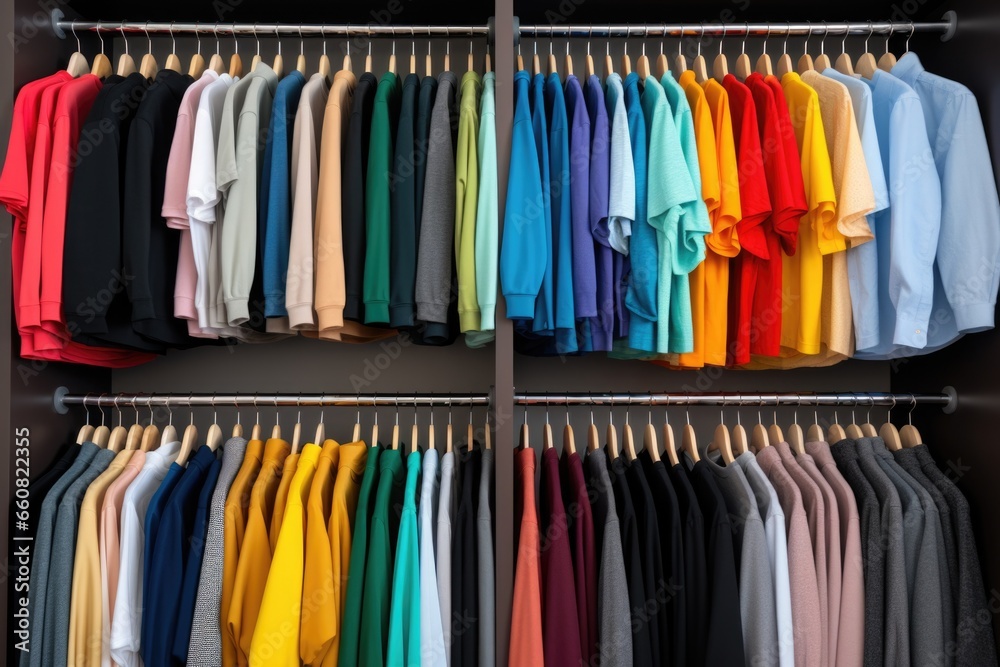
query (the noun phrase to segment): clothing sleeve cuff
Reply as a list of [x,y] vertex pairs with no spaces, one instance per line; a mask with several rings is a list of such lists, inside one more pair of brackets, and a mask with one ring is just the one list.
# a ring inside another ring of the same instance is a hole
[[478,331],[481,327],[480,311],[477,309],[460,312],[460,331],[463,333],[470,331]]
[[318,326],[321,331],[326,331],[332,329],[338,329],[344,327],[343,307],[335,306],[321,308],[317,310],[318,322]]
[[834,238],[820,238],[818,243],[821,255],[826,255],[846,250],[847,246],[846,239],[841,235],[838,232]]
[[132,321],[134,322],[155,319],[155,308],[150,298],[132,299]]
[[313,309],[311,304],[298,304],[287,307],[288,319],[290,329],[295,330],[315,327],[316,321]]
[[532,319],[534,315],[536,295],[530,294],[505,294],[507,309],[507,317],[512,320],[519,319]]
[[894,345],[902,345],[917,349],[921,349],[927,346],[927,319],[919,320],[902,316],[897,313],[897,318],[893,341]]
[[989,303],[977,303],[960,306],[954,308],[954,313],[958,330],[963,333],[973,333],[994,328],[995,302]]
[[227,300],[225,310],[229,326],[240,326],[249,321],[249,316],[248,301],[245,297]]
[[491,331],[495,329],[495,304],[491,303],[482,307],[480,311],[480,331]]
[[373,301],[369,302],[365,301],[365,323],[370,325],[379,324],[387,324],[389,321],[389,303],[382,301]]
[[428,323],[432,322],[447,323],[448,319],[448,308],[447,304],[437,304],[429,302],[417,302],[417,319]]
[[399,328],[412,327],[414,324],[414,307],[412,303],[392,305],[390,311],[390,319],[389,323],[392,328]]

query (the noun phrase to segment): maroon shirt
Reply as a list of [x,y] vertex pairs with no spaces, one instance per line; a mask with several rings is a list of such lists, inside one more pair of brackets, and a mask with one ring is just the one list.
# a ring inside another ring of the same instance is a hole
[[577,623],[566,623],[568,619],[578,618],[573,562],[571,554],[569,524],[562,496],[558,454],[554,448],[543,451],[541,463],[541,488],[540,545],[542,569],[542,606],[544,658],[546,667],[579,667],[582,661],[580,632]]
[[597,592],[598,574],[593,517],[581,459],[578,453],[568,454],[564,452],[561,460],[567,512],[569,518],[571,546],[573,560],[577,607],[580,631],[581,649],[586,665],[594,664],[593,658],[597,653],[598,628],[597,623]]

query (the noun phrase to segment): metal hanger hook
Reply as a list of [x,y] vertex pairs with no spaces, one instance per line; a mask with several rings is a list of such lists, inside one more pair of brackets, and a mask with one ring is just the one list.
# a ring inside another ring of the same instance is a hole
[[89,408],[87,405],[87,401],[90,396],[90,391],[84,397],[83,402],[83,406],[85,410],[85,424],[89,426],[90,422],[90,413]]
[[395,409],[394,422],[397,427],[399,423],[399,397],[398,392],[394,398],[394,407]]
[[870,402],[866,415],[866,424],[871,422],[870,416],[871,410],[875,404],[875,400],[873,395],[870,394],[868,395]]
[[97,30],[96,32],[101,44],[101,54],[103,55],[105,51],[105,43],[102,34],[103,30],[102,23],[99,19],[97,22]]
[[768,40],[771,34],[771,26],[769,23],[767,30],[763,43],[762,48],[762,54],[767,56],[767,46]]
[[701,25],[701,30],[697,44],[697,56],[701,57],[702,44],[705,34],[705,27],[703,22],[699,25]]
[[120,27],[120,31],[123,37],[124,47],[124,54],[129,56],[129,49],[126,35],[125,30],[125,21],[122,21]]
[[253,35],[256,41],[256,54],[259,58],[261,48],[260,41],[259,37],[257,33],[257,24],[258,23],[254,22],[251,29]]
[[846,52],[846,40],[850,32],[850,23],[845,21],[845,30],[844,35],[842,39],[842,54]]
[[824,26],[821,38],[821,44],[820,51],[821,55],[825,55],[825,40],[828,33],[828,25],[826,21],[822,21]]
[[192,404],[193,397],[193,393],[194,392],[190,393],[187,405],[189,409],[190,419],[190,424],[194,426],[194,414]]
[[810,40],[813,33],[813,30],[811,21],[807,21],[808,25],[806,39],[805,37],[803,48],[803,54],[808,56],[808,45]]
[[894,395],[890,398],[892,399],[892,403],[887,412],[887,422],[891,422],[891,418],[892,410],[895,408],[896,404],[896,400]]
[[869,27],[869,32],[865,39],[864,44],[864,49],[867,54],[869,51],[868,44],[869,46],[869,41],[874,32],[873,22],[870,20],[868,21]]
[[298,31],[299,29],[300,43],[300,55],[304,55],[304,40],[302,28],[302,24],[299,24]]
[[727,31],[727,28],[726,24],[722,24],[722,35],[719,41],[719,55],[721,56],[723,53],[723,46]]
[[100,411],[101,415],[101,426],[105,426],[105,413],[101,402],[106,394],[102,392],[97,402],[97,406]]
[[149,21],[146,21],[143,30],[147,38],[148,44],[148,52],[152,54],[152,41],[148,31],[148,27]]
[[218,26],[216,23],[213,27],[213,33],[215,37],[216,45],[215,49],[217,54],[219,53],[220,47],[220,41],[218,35]]
[[114,397],[114,408],[118,413],[118,426],[121,427],[122,425],[123,416],[121,408],[119,406],[119,401],[122,395],[120,393]]
[[787,48],[787,44],[790,32],[791,26],[791,22],[786,20],[786,31],[784,37],[782,48],[782,54],[786,55],[788,51]]
[[76,22],[74,19],[71,23],[71,31],[77,43],[77,51],[80,52],[82,51],[82,48],[80,40],[75,30]]
[[[327,46],[325,32],[326,25],[324,23],[321,27],[322,52],[325,57],[327,54]],[[349,38],[348,41],[349,44]]]
[[741,44],[741,53],[746,54],[746,40],[749,35],[750,31],[749,26],[749,22],[745,20],[745,27]]
[[917,402],[914,394],[910,393],[911,402],[911,406],[908,412],[908,424],[912,427],[912,415],[913,411],[917,405]]
[[153,394],[150,394],[147,400],[147,407],[150,413],[150,425],[154,424],[154,416],[155,418],[154,412],[152,406]]
[[906,38],[905,47],[904,53],[909,53],[909,44],[911,39],[915,32],[915,25],[911,20],[910,25],[910,32]]

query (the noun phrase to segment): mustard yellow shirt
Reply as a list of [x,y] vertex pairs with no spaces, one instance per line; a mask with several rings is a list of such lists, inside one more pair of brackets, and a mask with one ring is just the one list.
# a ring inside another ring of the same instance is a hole
[[101,566],[99,543],[99,516],[106,491],[120,474],[134,454],[135,450],[123,450],[116,455],[107,468],[88,487],[81,504],[71,593],[68,656],[68,665],[100,665],[102,658],[102,643],[107,643],[109,638],[103,637]]
[[[226,628],[229,610],[232,600],[236,577],[239,555],[243,545],[251,493],[261,468],[264,446],[262,440],[250,440],[247,444],[243,461],[226,498],[224,518],[224,546],[223,581],[220,611],[220,628]],[[236,645],[228,632],[222,632],[222,659],[223,667],[237,667]]]
[[822,255],[846,250],[846,240],[837,227],[836,212],[837,201],[818,94],[793,71],[782,77],[781,84],[786,97],[799,151],[808,211],[800,223],[798,249],[794,257],[783,256],[782,295],[783,307],[781,343],[783,347],[806,354],[818,354],[821,349],[821,320],[824,264]]
[[269,529],[269,540],[272,553],[276,547],[283,519],[290,486],[296,470],[300,453],[289,454],[285,460],[282,469],[280,483],[275,497],[274,506]]
[[306,510],[305,563],[302,603],[302,615],[300,629],[300,657],[305,665],[319,665],[329,648],[336,631],[337,616],[333,588],[333,570],[330,541],[327,529],[331,511],[332,498],[337,472],[340,444],[331,439],[324,443],[310,490]]
[[231,602],[229,607],[225,625],[236,652],[237,665],[241,667],[248,665],[248,657],[271,562],[272,553],[268,532],[275,504],[275,499],[281,479],[280,473],[290,451],[290,444],[281,439],[269,439],[264,446],[264,453],[259,473],[252,487],[243,542],[239,555]]
[[301,618],[305,560],[306,506],[321,450],[320,446],[309,442],[301,450],[292,479],[288,486],[284,518],[268,575],[249,655],[250,667],[300,667],[299,633]]

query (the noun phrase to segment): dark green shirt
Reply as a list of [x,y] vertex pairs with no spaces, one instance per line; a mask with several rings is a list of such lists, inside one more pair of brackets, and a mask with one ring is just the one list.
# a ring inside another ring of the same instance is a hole
[[398,535],[405,477],[401,450],[388,449],[381,454],[378,488],[371,520],[369,549],[365,577],[361,620],[360,665],[384,665],[387,650],[394,557],[394,549]]
[[393,187],[392,178],[392,166],[394,146],[394,134],[398,118],[400,103],[400,83],[396,74],[388,71],[380,80],[376,93],[373,109],[366,184],[366,246],[364,278],[365,323],[370,324],[388,324],[390,320],[389,314],[390,292],[390,198]]
[[359,640],[361,628],[362,595],[364,588],[368,548],[368,527],[372,514],[372,493],[378,484],[379,470],[380,447],[376,446],[369,449],[357,503],[354,532],[352,539],[351,558],[347,575],[346,597],[344,613],[341,628],[341,642],[339,652],[339,666],[344,667],[359,667]]

